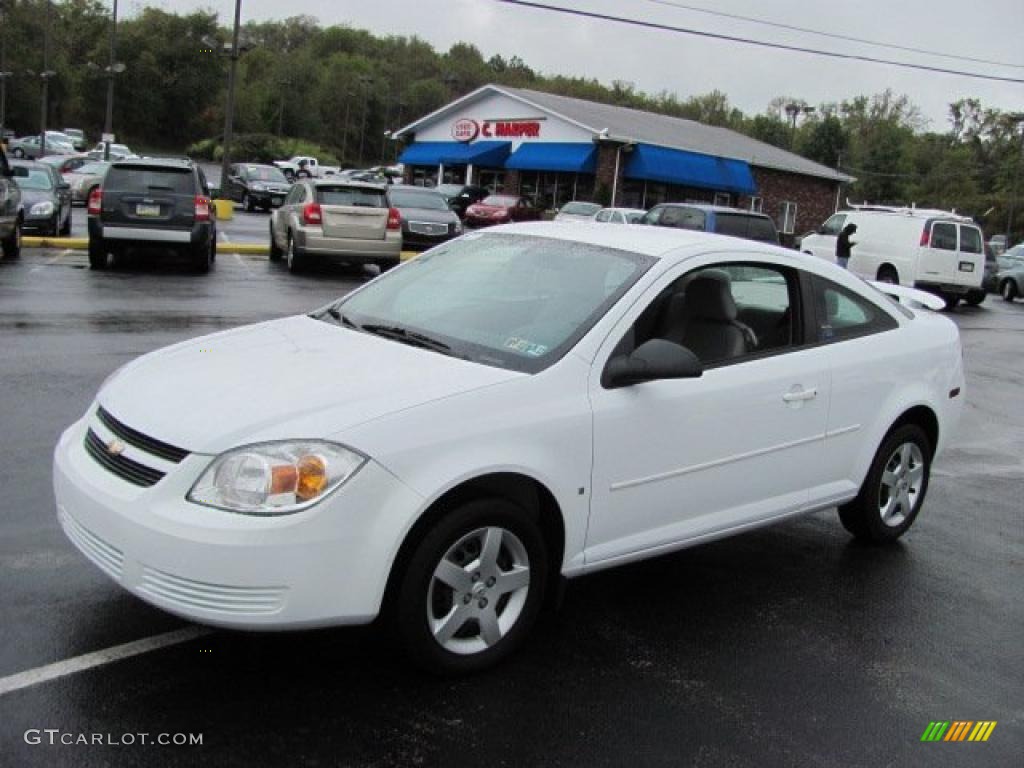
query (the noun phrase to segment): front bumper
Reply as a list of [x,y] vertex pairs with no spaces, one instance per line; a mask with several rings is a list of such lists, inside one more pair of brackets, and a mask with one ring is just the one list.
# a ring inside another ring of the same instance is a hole
[[277,208],[282,205],[287,192],[259,191],[252,190],[248,192],[249,197],[253,204],[259,207]]
[[26,214],[22,224],[23,231],[53,231],[57,226],[57,213],[53,213],[43,216],[34,216]]
[[403,228],[402,239],[402,248],[412,250],[426,250],[456,237],[462,234],[461,230],[453,232],[449,229],[436,234],[430,234],[414,231],[407,228]]
[[66,535],[84,555],[120,585],[142,599],[176,615],[210,625],[247,629],[278,629],[369,623],[379,612],[390,567],[402,538],[423,503],[420,497],[371,460],[347,484],[319,504],[296,514],[273,517],[249,516],[208,508],[186,501],[186,494],[213,457],[192,453],[152,487],[141,488],[124,481],[101,466],[82,447],[86,431],[91,428],[105,441],[107,431],[91,414],[70,427],[60,438],[54,457],[54,487],[59,521]]

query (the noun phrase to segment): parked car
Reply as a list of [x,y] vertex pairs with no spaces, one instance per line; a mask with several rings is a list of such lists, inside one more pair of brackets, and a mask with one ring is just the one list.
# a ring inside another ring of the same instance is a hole
[[100,187],[109,167],[110,163],[102,161],[91,161],[73,172],[66,174],[65,179],[71,187],[72,203],[87,204],[89,197],[95,189]]
[[46,236],[69,235],[71,228],[71,200],[70,187],[60,174],[51,166],[40,162],[20,160],[12,160],[10,164],[14,172],[14,179],[21,191],[23,214],[22,226],[24,230],[34,231]]
[[[503,227],[451,242],[313,312],[194,339],[134,360],[109,377],[82,417],[62,434],[55,451],[53,484],[60,524],[73,545],[124,588],[165,611],[206,624],[260,631],[368,622],[388,614],[409,658],[437,673],[470,673],[491,666],[520,645],[560,581],[834,507],[847,531],[867,543],[893,543],[922,513],[933,461],[952,440],[964,403],[965,376],[957,326],[929,309],[943,302],[912,288],[881,286],[911,305],[902,307],[838,266],[763,244],[656,227],[565,226],[548,222]],[[233,407],[215,394],[246,392],[244,407]]]
[[469,206],[464,219],[466,226],[481,227],[507,223],[539,220],[541,216],[541,211],[533,206],[529,199],[523,196],[504,194],[492,194],[480,201]]
[[393,185],[388,188],[387,195],[390,206],[398,211],[401,217],[403,247],[410,250],[424,250],[462,234],[463,226],[457,214],[450,209],[444,195],[437,190],[405,185]]
[[64,128],[63,134],[71,139],[73,147],[80,152],[84,152],[87,146],[87,141],[84,133],[81,129],[73,128]]
[[996,257],[999,269],[996,279],[999,293],[1006,301],[1011,302],[1016,298],[1024,297],[1024,244],[1019,244],[1007,250],[1003,255]]
[[998,292],[998,274],[999,268],[996,255],[993,248],[988,242],[983,245],[985,258],[982,285],[980,289],[973,289],[964,296],[964,302],[971,306],[978,306],[983,302],[988,293]]
[[942,297],[950,309],[969,294],[975,299],[982,288],[985,260],[982,232],[970,218],[940,210],[875,206],[861,206],[832,215],[815,234],[802,239],[801,250],[828,261],[835,261],[836,239],[845,226],[855,223],[857,230],[851,239],[854,244],[848,266],[851,271],[867,279],[918,287],[931,291]]
[[61,175],[65,175],[93,161],[87,154],[77,154],[75,155],[50,155],[40,159],[40,162],[53,166]]
[[131,159],[114,162],[107,171],[102,186],[93,190],[88,200],[89,259],[91,269],[106,269],[111,252],[117,257],[131,249],[173,248],[186,257],[197,271],[207,272],[216,258],[217,232],[215,210],[211,203],[209,187],[202,169],[187,159]]
[[461,218],[465,217],[466,210],[469,206],[482,200],[490,194],[489,190],[480,186],[457,184],[441,184],[435,188],[445,197],[450,208]]
[[774,221],[765,214],[746,210],[703,204],[664,203],[654,206],[645,215],[640,223],[647,225],[685,229],[708,232],[775,244],[780,242]]
[[10,165],[4,149],[0,145],[0,252],[5,259],[14,259],[20,257],[23,214],[21,193],[20,188],[13,178],[13,170]]
[[[127,145],[112,143],[110,147],[109,160],[113,161],[137,157],[137,156]],[[92,159],[101,160],[105,159],[105,143],[99,142],[94,148],[87,153]]]
[[642,209],[620,208],[603,208],[594,215],[594,221],[600,223],[629,224],[636,224],[641,223],[647,212]]
[[245,211],[251,212],[259,208],[265,211],[281,206],[291,187],[291,183],[279,168],[270,165],[252,164],[237,164],[230,167],[226,186],[222,185],[222,195],[241,204]]
[[313,178],[325,178],[340,173],[340,167],[321,165],[316,157],[308,156],[296,156],[287,161],[274,161],[273,165],[277,167],[290,179]]
[[[39,158],[43,150],[39,135],[14,139],[8,143],[8,151],[12,158],[34,160]],[[48,135],[45,150],[46,155],[74,155],[76,152],[70,142],[66,142]]]
[[554,221],[585,222],[593,221],[595,215],[601,210],[602,206],[596,203],[580,201],[573,201],[565,204],[557,211],[554,217]]
[[382,272],[400,264],[402,244],[401,217],[397,210],[389,206],[385,186],[352,181],[303,179],[296,182],[280,208],[272,212],[270,223],[270,260],[285,258],[290,272],[300,271],[314,261],[335,260],[351,264],[376,264]]

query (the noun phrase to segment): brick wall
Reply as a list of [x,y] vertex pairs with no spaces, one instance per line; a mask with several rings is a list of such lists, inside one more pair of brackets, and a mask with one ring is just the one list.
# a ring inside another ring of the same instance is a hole
[[[756,167],[751,167],[758,193],[762,200],[762,211],[774,219],[781,232],[782,203],[786,201],[796,203],[797,207],[796,222],[793,235],[799,236],[820,226],[834,211],[836,192],[836,183],[823,179]],[[739,197],[737,207],[750,208],[750,197]],[[783,237],[784,244],[792,245],[792,237]]]

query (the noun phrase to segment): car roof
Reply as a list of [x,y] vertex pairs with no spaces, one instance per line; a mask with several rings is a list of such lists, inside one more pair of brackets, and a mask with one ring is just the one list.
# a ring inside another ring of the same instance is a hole
[[441,192],[436,188],[421,187],[413,185],[403,184],[393,184],[388,186],[389,191],[395,190],[400,191],[411,191],[415,193],[424,193],[443,196]]
[[617,249],[660,258],[681,259],[689,256],[694,247],[741,249],[745,251],[762,250],[766,252],[783,252],[791,256],[795,253],[770,244],[693,230],[664,227],[612,227],[594,222],[582,222],[569,227],[563,223],[553,222],[528,222],[488,228],[488,232],[530,235]]
[[369,189],[379,191],[383,191],[387,189],[387,184],[374,183],[335,176],[322,179],[306,179],[305,182],[310,183],[315,187],[335,187],[340,186]]
[[656,205],[656,207],[684,207],[696,209],[706,212],[741,214],[748,215],[754,217],[771,218],[764,213],[731,207],[704,203],[687,203],[667,202]]
[[151,167],[156,169],[163,168],[179,170],[186,169],[192,170],[194,164],[189,158],[139,158],[125,159],[112,162],[112,167]]

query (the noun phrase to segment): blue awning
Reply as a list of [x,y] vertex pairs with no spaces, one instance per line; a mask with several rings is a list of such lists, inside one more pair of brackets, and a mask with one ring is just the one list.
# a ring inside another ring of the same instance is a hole
[[439,164],[450,165],[470,165],[493,167],[502,167],[511,150],[511,143],[506,141],[484,141],[472,143],[466,143],[454,142],[416,142],[405,149],[399,158],[399,162],[409,165],[422,165],[435,166]]
[[628,178],[641,179],[750,195],[756,193],[756,186],[748,163],[738,160],[726,159],[708,155],[649,145],[639,144],[633,149],[626,164],[624,174]]
[[591,143],[524,143],[508,158],[506,168],[524,170],[589,173],[594,173],[596,167],[597,147]]

